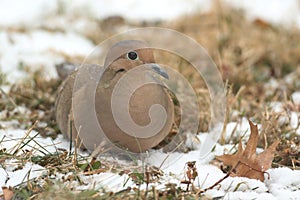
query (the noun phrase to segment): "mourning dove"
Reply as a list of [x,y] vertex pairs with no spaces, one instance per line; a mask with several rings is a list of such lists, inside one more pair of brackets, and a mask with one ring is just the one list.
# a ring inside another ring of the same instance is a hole
[[[152,50],[148,48],[146,43],[138,40],[124,40],[113,45],[108,52],[105,60],[104,67],[97,65],[84,65],[85,71],[76,70],[65,79],[59,89],[55,107],[57,123],[62,133],[68,138],[72,137],[73,142],[77,137],[82,142],[85,148],[92,151],[106,139],[118,146],[126,149],[132,152],[143,152],[158,145],[169,133],[172,128],[174,120],[174,106],[171,98],[166,88],[160,84],[146,84],[140,87],[130,96],[129,109],[129,113],[134,123],[141,127],[145,127],[153,121],[160,123],[159,119],[150,119],[151,115],[150,112],[152,105],[159,105],[163,106],[165,110],[166,118],[161,129],[150,137],[143,137],[144,131],[140,132],[135,136],[120,128],[115,119],[117,117],[119,121],[126,123],[128,120],[126,115],[113,116],[113,93],[117,84],[125,75],[129,70],[134,69],[141,65],[145,66],[134,79],[144,81],[144,79],[151,79],[158,83],[161,77],[169,78],[167,74],[159,65],[155,64],[155,58]],[[126,82],[118,85],[121,92],[116,99],[116,108],[119,109],[119,105],[126,106],[126,102],[122,102],[123,94],[125,97],[131,81]],[[74,89],[76,81],[81,84],[78,90]],[[99,124],[105,135],[105,139],[99,132]],[[91,120],[94,116],[97,120],[97,123]],[[102,75],[99,82],[94,81]],[[81,77],[78,82],[78,75]]]

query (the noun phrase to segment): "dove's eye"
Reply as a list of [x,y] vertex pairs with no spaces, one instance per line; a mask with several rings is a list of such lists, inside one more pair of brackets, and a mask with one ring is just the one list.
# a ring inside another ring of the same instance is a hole
[[135,51],[131,51],[127,53],[127,58],[131,60],[138,60],[138,55]]

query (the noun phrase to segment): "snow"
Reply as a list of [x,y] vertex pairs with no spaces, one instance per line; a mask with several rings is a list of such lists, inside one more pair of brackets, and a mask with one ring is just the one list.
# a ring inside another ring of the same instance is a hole
[[240,122],[229,122],[226,127],[226,133],[225,137],[226,141],[229,141],[232,137],[239,138],[248,139],[248,138],[250,135],[249,124],[247,119],[246,118],[242,118]]
[[94,46],[92,42],[85,38],[75,33],[69,32],[65,33],[55,32],[38,31],[27,32],[26,34],[16,32],[0,31],[0,43],[2,44],[0,47],[0,63],[1,71],[7,75],[7,80],[12,83],[21,78],[26,77],[26,72],[20,70],[20,66],[30,65],[32,70],[43,67],[46,71],[49,77],[49,78],[57,76],[55,69],[55,64],[63,61],[65,56],[86,56],[93,50]]
[[284,111],[283,104],[282,102],[271,102],[270,105],[271,108],[274,112],[279,113],[283,112]]
[[[111,0],[75,0],[71,1],[65,0],[50,1],[44,0],[29,0],[25,1],[11,0],[0,0],[0,26],[27,26],[27,27],[39,25],[49,18],[58,15],[62,15],[102,19],[111,16],[119,15],[130,20],[138,21],[145,20],[170,20],[180,16],[198,12],[206,12],[213,6],[213,2],[209,0],[178,0],[174,2],[173,0],[161,0],[143,1],[142,3],[138,0],[129,0],[125,1]],[[250,19],[260,18],[269,22],[287,25],[296,25],[300,28],[300,10],[299,1],[295,0],[287,0],[283,2],[280,0],[267,0],[263,1],[257,0],[253,1],[241,0],[226,0],[225,2],[230,6],[244,10],[249,18]]]
[[[295,198],[299,195],[300,181],[300,171],[296,171],[286,168],[278,168],[268,170],[270,178],[266,175],[265,183],[258,180],[239,177],[227,177],[220,185],[220,186],[206,192],[207,196],[212,198],[219,197],[226,199],[234,199],[238,198],[247,199],[253,198],[262,199],[266,198],[271,199],[281,199],[277,197],[284,197]],[[188,152],[184,154],[176,152],[165,154],[158,150],[154,150],[149,154],[150,156],[146,161],[157,166],[161,164],[161,160],[168,156],[170,159],[162,167],[164,174],[159,183],[154,184],[157,189],[164,187],[164,183],[169,182],[179,185],[184,189],[185,185],[180,185],[180,181],[183,180],[186,168],[185,163],[189,161],[196,161],[196,167],[199,174],[194,183],[198,187],[205,188],[209,187],[226,175],[217,167],[208,163],[217,155],[221,155],[227,149],[231,149],[233,145],[223,145],[216,144],[216,149],[205,158],[200,158],[198,150]],[[94,189],[99,189],[117,192],[128,187],[136,187],[133,181],[126,174],[120,175],[108,171],[103,173],[86,176],[79,173],[80,180],[85,184],[80,184],[76,181],[67,181],[66,184],[71,188],[79,190]],[[17,160],[6,160],[4,164],[5,168],[0,168],[0,182],[1,186],[14,186],[22,183],[29,173],[31,178],[38,178],[45,174],[46,170],[40,166],[28,163],[20,170],[15,170],[17,165]],[[2,140],[0,148],[5,148],[9,150],[15,148],[17,142],[23,138],[27,131],[25,130],[5,129],[7,130],[0,130],[0,137]],[[36,137],[34,140],[45,148],[48,152],[55,152],[57,148],[69,149],[69,142],[60,135],[57,139],[53,140],[49,138]],[[24,147],[24,150],[34,150],[36,146],[36,142],[32,141]],[[67,174],[56,174],[53,178],[60,180],[69,175]],[[197,149],[205,139],[206,133],[198,135],[200,142]],[[237,131],[242,132],[249,128],[245,126],[238,126]],[[33,131],[28,134],[27,138],[34,137],[37,133]],[[145,189],[146,185],[142,185],[140,189]],[[38,151],[32,153],[40,154]]]
[[[21,170],[15,170],[18,165],[18,161],[11,159],[13,160],[8,160],[0,166],[5,166],[5,168],[0,168],[0,186],[7,186],[16,186],[27,181],[28,180],[36,178],[41,176],[46,173],[46,169],[38,165],[30,163],[26,163]],[[0,193],[1,195],[2,191],[1,187],[0,188]]]
[[[97,25],[87,18],[98,19],[102,19],[109,16],[119,15],[131,20],[168,20],[195,12],[205,12],[211,8],[212,2],[208,0],[179,0],[175,2],[171,0],[160,0],[148,1],[141,3],[137,0],[120,1],[114,0],[76,0],[72,1],[62,0],[55,1],[39,0],[29,0],[25,1],[11,0],[0,0],[0,27],[4,28],[0,33],[0,63],[1,71],[8,75],[8,81],[12,82],[27,75],[23,70],[16,70],[21,66],[27,64],[37,68],[42,67],[47,68],[49,77],[56,77],[56,73],[54,69],[53,65],[64,60],[63,56],[59,55],[61,53],[69,55],[77,55],[86,56],[94,46],[91,42],[76,33],[83,33],[89,29],[94,29]],[[256,1],[254,3],[247,1],[227,0],[226,2],[230,5],[237,8],[244,9],[251,19],[259,17],[271,22],[287,24],[298,24],[300,28],[300,9],[299,2],[295,0],[289,0],[284,3],[280,0],[272,1]],[[11,27],[28,28],[41,26],[64,29],[67,27],[67,32],[49,32],[38,30],[34,30],[27,32],[14,32],[5,29]],[[72,20],[69,20],[73,17],[77,17]]]
[[76,188],[78,190],[83,190],[92,189],[109,191],[116,192],[120,191],[127,188],[127,187],[134,186],[134,184],[127,174],[123,174],[125,175],[119,175],[114,173],[108,172],[103,172],[105,173],[96,174],[88,176],[83,175],[79,175],[80,180],[84,183],[83,185],[78,183],[78,181],[74,181],[66,183],[72,188]]
[[[0,72],[5,73],[9,82],[13,83],[27,76],[27,72],[21,68],[29,64],[32,70],[42,68],[46,71],[49,77],[56,77],[55,64],[65,61],[68,56],[78,56],[84,58],[92,51],[95,45],[85,35],[86,29],[96,30],[97,24],[90,19],[102,19],[110,16],[119,15],[132,21],[151,20],[168,20],[195,12],[205,12],[214,4],[208,0],[155,0],[149,1],[129,0],[125,1],[111,0],[76,0],[72,1],[64,0],[51,1],[47,0],[29,0],[25,1],[13,0],[0,0]],[[220,186],[206,192],[207,197],[221,197],[225,199],[298,199],[300,195],[300,171],[296,171],[286,168],[277,168],[268,170],[270,177],[263,182],[251,179],[238,177],[225,179]],[[208,133],[203,133],[198,136],[199,143],[193,141],[191,136],[186,144],[192,146],[194,150],[184,154],[176,152],[167,154],[157,150],[152,151],[147,161],[154,165],[160,165],[167,156],[167,161],[161,166],[164,173],[161,183],[157,183],[156,188],[163,188],[165,183],[170,182],[180,185],[180,181],[184,178],[185,163],[189,161],[196,161],[196,165],[199,175],[195,181],[195,185],[204,188],[209,187],[226,175],[219,168],[208,163],[217,155],[221,155],[234,147],[231,145],[224,145],[216,144],[215,150],[204,158],[200,157],[199,150]],[[296,0],[288,0],[284,1],[278,0],[253,1],[241,0],[225,0],[229,5],[244,10],[250,20],[260,18],[269,22],[279,24],[300,26],[300,3]],[[15,186],[29,179],[42,177],[47,172],[43,167],[29,162],[24,165],[22,169],[17,169],[18,161],[13,159],[7,159],[0,166],[0,195],[2,191],[1,186]],[[82,189],[102,188],[116,192],[134,184],[127,174],[121,175],[109,172],[86,176],[81,173],[80,178],[87,184],[81,185],[75,181],[69,183],[73,188]],[[19,123],[16,121],[0,122],[0,149],[13,150],[20,140],[24,139],[27,130],[13,128]],[[22,149],[33,150],[34,154],[41,156],[41,152],[35,150],[39,142],[44,148],[44,153],[55,152],[57,148],[69,149],[69,143],[60,134],[55,140],[40,137],[37,132],[33,131],[27,135],[25,139],[35,137]],[[240,122],[232,122],[228,123],[225,135],[227,142],[232,137],[239,138],[244,135],[245,140],[249,135],[249,126],[246,119],[242,118]],[[292,111],[290,115],[290,124],[292,128],[297,129],[299,113]],[[276,112],[283,112],[283,106],[281,102],[273,102],[270,106]],[[296,105],[300,105],[300,92],[296,92],[291,95],[292,102]],[[274,80],[269,83],[270,88],[277,87],[278,83]],[[60,181],[65,174],[57,174],[55,178]],[[285,117],[282,123],[289,121]],[[300,127],[296,133],[300,136]],[[5,116],[4,110],[0,116]]]
[[[220,185],[220,186],[206,192],[207,196],[212,198],[217,197],[222,197],[225,199],[237,199],[235,198],[249,199],[250,197],[260,199],[281,199],[277,197],[284,197],[295,198],[299,195],[300,181],[300,171],[296,171],[286,168],[269,169],[270,180],[267,175],[265,182],[257,180],[240,177],[227,177]],[[200,158],[199,151],[195,150],[184,154],[176,152],[167,154],[163,153],[159,150],[153,150],[149,153],[150,157],[147,160],[148,163],[159,166],[167,155],[169,161],[162,165],[162,169],[164,174],[159,183],[154,184],[157,189],[165,187],[163,183],[174,183],[181,186],[184,190],[185,185],[180,185],[180,181],[183,180],[186,168],[185,163],[189,161],[196,161],[196,167],[199,174],[194,183],[198,187],[205,188],[209,187],[226,175],[217,167],[208,163],[217,155],[222,155],[226,149],[232,149],[233,145],[223,145],[216,144],[216,149],[204,158]],[[0,149],[5,148],[9,150],[13,150],[22,138],[28,139],[36,136],[33,141],[29,142],[23,149],[28,151],[33,150],[34,155],[42,154],[38,151],[34,151],[38,143],[44,147],[46,152],[55,152],[57,148],[69,149],[69,145],[68,141],[64,139],[59,135],[57,139],[53,140],[49,138],[44,138],[37,136],[35,131],[30,132],[25,138],[27,130],[7,129],[5,130],[0,130],[0,141],[1,139]],[[117,192],[128,187],[136,187],[133,181],[126,174],[120,175],[108,171],[103,173],[86,176],[82,174],[78,175],[84,184],[80,184],[76,181],[67,181],[66,184],[71,188],[79,190],[94,189],[99,189]],[[5,169],[0,167],[0,186],[15,186],[25,181],[29,173],[30,179],[34,178],[38,178],[44,175],[46,171],[43,167],[28,162],[22,169],[16,170],[18,164],[17,160],[11,159],[4,162]],[[203,133],[198,136],[199,141],[197,149],[199,149],[207,134]],[[54,178],[60,181],[69,174],[61,174],[57,173]],[[237,127],[237,132],[243,132],[250,128],[245,125]],[[141,189],[145,189],[146,186],[142,184]],[[119,161],[129,164],[128,161]],[[228,129],[227,134],[233,130]]]
[[[69,149],[69,142],[63,138],[62,134],[58,136],[57,139],[53,140],[49,137],[45,138],[36,135],[39,134],[35,131],[31,131],[29,134],[28,130],[16,129],[1,129],[0,132],[0,141],[2,141],[0,144],[0,149],[5,149],[3,148],[13,151],[17,146],[18,142],[19,142],[23,139],[26,141],[32,140],[24,147],[24,150],[28,150],[29,151],[33,150],[33,153],[37,155],[42,155],[42,151],[45,155],[46,154],[50,152],[55,152],[58,148]],[[43,148],[42,150],[38,151],[35,150],[40,148],[37,144],[39,144],[44,147]],[[0,122],[1,126],[3,122]]]
[[300,92],[294,92],[291,96],[291,98],[294,104],[299,105],[300,105]]
[[[205,0],[177,0],[175,4],[173,0],[159,0],[145,1],[141,3],[137,0],[129,0],[125,1],[113,0],[76,0],[72,1],[64,0],[55,1],[39,0],[29,0],[20,2],[17,0],[0,0],[0,26],[11,26],[15,25],[24,26],[33,26],[37,24],[41,24],[43,21],[51,16],[55,16],[61,12],[71,15],[100,19],[111,16],[120,15],[130,20],[154,20],[167,19],[169,20],[179,16],[189,14],[198,11],[207,11],[211,6],[211,1]],[[35,5],[33,6],[27,6],[29,5]]]
[[294,171],[288,168],[278,168],[274,169],[267,170],[270,175],[270,179],[265,181],[268,186],[269,189],[272,194],[279,199],[298,199],[300,196],[300,171],[298,170],[294,170]]
[[250,1],[244,0],[226,0],[227,3],[233,7],[243,9],[250,20],[255,20],[253,19],[259,18],[271,23],[289,25],[296,25],[300,27],[300,5],[299,1],[295,0],[285,0],[284,3],[280,0],[263,0],[265,1],[255,0]]
[[298,126],[298,113],[293,111],[290,113],[290,124],[291,128],[296,129]]
[[[159,0],[145,1],[142,3],[140,3],[136,0],[129,0],[122,2],[115,0],[76,0],[68,6],[69,12],[71,12],[82,15],[87,15],[87,11],[90,16],[97,18],[104,18],[110,16],[120,15],[130,20],[158,20],[163,19],[167,20],[172,19],[181,15],[188,14],[197,11],[206,11],[211,7],[211,2],[206,0],[177,0],[176,3],[171,0]],[[111,5],[105,7],[104,5]],[[130,12],[127,11],[130,9]]]
[[20,26],[25,26],[41,22],[42,21],[48,16],[54,14],[58,8],[57,7],[57,1],[41,0],[22,1],[14,0],[0,0],[0,27],[11,26],[17,25]]
[[258,193],[251,191],[253,192],[247,192],[239,191],[237,192],[230,192],[226,193],[226,194],[223,199],[226,200],[236,199],[251,200],[255,199],[258,200],[267,200],[265,199],[271,200],[275,200],[279,198],[275,197],[271,194],[267,193],[261,194],[256,194]]

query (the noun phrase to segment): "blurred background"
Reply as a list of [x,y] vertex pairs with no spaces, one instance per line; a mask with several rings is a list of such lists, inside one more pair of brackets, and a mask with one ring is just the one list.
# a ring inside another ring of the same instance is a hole
[[[289,0],[285,1],[275,0],[257,1],[235,0],[216,1],[202,0],[178,0],[174,2],[170,0],[156,0],[148,1],[128,0],[124,1],[110,0],[76,0],[72,1],[66,0],[29,0],[25,1],[9,0],[0,0],[0,61],[1,71],[8,75],[8,81],[13,82],[22,75],[22,71],[15,71],[20,67],[28,65],[34,68],[42,65],[48,69],[48,75],[55,76],[54,64],[77,57],[81,58],[88,54],[95,45],[112,35],[135,27],[154,26],[173,28],[194,38],[207,49],[211,56],[220,54],[217,62],[223,61],[227,55],[222,55],[223,48],[231,48],[237,53],[247,45],[247,53],[250,48],[250,44],[244,44],[251,40],[261,38],[267,45],[262,48],[272,51],[285,46],[281,43],[289,43],[280,35],[283,30],[278,25],[285,27],[292,35],[295,27],[300,27],[300,4],[298,0]],[[268,42],[264,40],[273,40],[269,37],[278,37],[279,40]],[[230,44],[232,40],[237,40],[235,48]],[[274,69],[272,73],[279,75],[280,70]]]

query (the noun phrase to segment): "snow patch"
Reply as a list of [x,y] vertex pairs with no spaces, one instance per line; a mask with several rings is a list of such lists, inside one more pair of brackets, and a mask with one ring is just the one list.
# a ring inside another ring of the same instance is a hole
[[291,128],[296,129],[298,126],[298,116],[297,112],[292,111],[290,114],[290,124]]
[[47,17],[56,13],[57,9],[57,2],[59,1],[37,0],[28,0],[24,1],[14,0],[1,0],[0,3],[0,27],[3,26],[32,26],[32,24],[36,24],[41,22]]
[[42,167],[38,165],[30,163],[26,163],[23,167],[22,169],[16,170],[16,169],[19,164],[17,160],[11,159],[13,160],[6,160],[4,165],[5,169],[1,167],[0,168],[0,195],[2,192],[1,186],[11,186],[13,187],[22,183],[24,183],[29,179],[31,179],[39,177],[46,173],[46,170]]
[[300,196],[300,171],[298,170],[292,170],[288,168],[277,168],[273,169],[267,170],[270,175],[270,179],[266,179],[266,184],[268,187],[271,193],[279,199],[298,199]]
[[124,17],[130,20],[138,21],[145,20],[168,20],[173,19],[182,15],[191,14],[195,12],[201,12],[209,10],[211,6],[211,1],[203,0],[179,0],[175,1],[169,0],[159,0],[145,1],[141,3],[140,1],[136,0],[118,1],[120,0],[77,0],[75,1],[68,1],[66,8],[68,12],[83,16],[89,15],[89,16],[94,18],[101,19],[111,16],[119,15]]
[[249,19],[252,20],[259,18],[271,23],[280,24],[291,26],[292,25],[296,25],[300,26],[300,6],[299,1],[295,0],[287,0],[283,2],[282,0],[263,0],[265,1],[255,0],[250,1],[244,0],[226,0],[225,2],[231,6],[235,8],[244,10]]
[[7,80],[12,83],[16,82],[20,78],[24,77],[27,75],[20,67],[28,65],[33,69],[43,68],[46,73],[49,77],[55,77],[57,76],[55,68],[55,64],[63,61],[64,59],[63,55],[76,56],[87,56],[91,52],[94,47],[93,43],[79,35],[71,32],[64,33],[56,32],[53,33],[44,31],[35,31],[28,33],[10,33],[3,31],[5,32],[0,32],[0,43],[4,45],[0,45],[0,61],[1,71],[7,75]]
[[300,105],[300,92],[294,92],[291,96],[291,98],[294,104],[299,105]]
[[[54,140],[53,140],[49,137],[44,138],[37,135],[39,134],[35,131],[31,131],[28,135],[29,136],[25,137],[27,130],[17,129],[9,129],[3,130],[4,129],[0,130],[0,138],[1,142],[0,145],[0,149],[3,148],[10,150],[14,149],[23,138],[25,138],[25,141],[32,140],[23,148],[29,151],[31,151],[32,150],[35,155],[43,155],[40,151],[36,151],[36,149],[42,150],[41,151],[45,154],[46,154],[50,152],[56,152],[57,148],[69,149],[69,141],[65,139],[64,139],[62,135],[58,135],[58,137]],[[38,144],[44,147],[42,149],[39,148]]]
[[246,118],[242,118],[240,122],[229,122],[226,127],[225,137],[226,141],[230,141],[233,137],[238,138],[244,137],[243,138],[243,139],[247,139],[250,135],[250,129],[248,120]]

